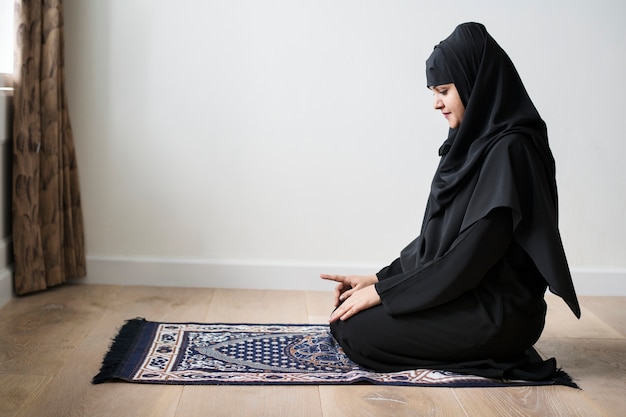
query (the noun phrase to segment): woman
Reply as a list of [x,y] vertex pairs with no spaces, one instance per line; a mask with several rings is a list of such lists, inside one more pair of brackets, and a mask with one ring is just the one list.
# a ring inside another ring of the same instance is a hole
[[420,235],[402,251],[399,258],[373,276],[347,276],[322,274],[321,278],[338,282],[335,292],[336,308],[330,318],[332,333],[350,358],[365,367],[386,372],[420,368],[440,369],[495,378],[542,380],[551,378],[557,372],[555,359],[543,361],[532,347],[543,330],[546,311],[544,296],[546,288],[563,298],[578,318],[580,311],[557,226],[557,196],[554,161],[548,145],[546,127],[529,97],[510,59],[481,24],[467,23],[458,26],[450,36],[435,47],[426,64],[427,86],[433,91],[435,109],[441,111],[450,125],[449,136],[439,150],[441,160],[433,180]]

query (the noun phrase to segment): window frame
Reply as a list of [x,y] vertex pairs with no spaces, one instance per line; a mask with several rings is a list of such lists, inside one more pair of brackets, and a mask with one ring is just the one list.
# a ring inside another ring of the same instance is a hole
[[0,73],[0,92],[4,95],[12,95],[14,90],[14,78],[13,74],[5,73]]
[[[15,54],[15,41],[14,37],[15,35],[14,20],[15,16],[13,16],[13,24],[10,24],[12,20],[10,16],[11,12],[15,13],[15,5],[13,0],[0,0],[0,8],[3,13],[2,24],[9,22],[10,31],[8,27],[6,29],[2,30],[0,35],[4,38],[5,34],[8,38],[12,38],[8,45],[4,45],[8,39],[3,39],[2,46],[9,46],[10,51],[3,51],[3,55],[8,53]],[[12,71],[8,73],[4,72],[0,72],[0,91],[4,94],[13,92],[15,76],[14,74],[15,68],[2,68],[6,71]],[[12,58],[7,63],[13,62],[13,67],[15,64]],[[10,56],[5,56],[2,58],[10,58]],[[3,14],[7,11],[7,15]]]

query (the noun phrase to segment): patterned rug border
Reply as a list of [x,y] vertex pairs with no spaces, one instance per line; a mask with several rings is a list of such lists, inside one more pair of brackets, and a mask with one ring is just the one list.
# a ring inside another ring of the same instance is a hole
[[[327,324],[243,323],[155,322],[137,318],[128,321],[120,328],[103,360],[100,371],[91,382],[95,384],[117,381],[148,384],[192,385],[334,385],[367,384],[401,386],[478,388],[497,387],[563,385],[578,388],[569,375],[560,369],[550,381],[495,380],[477,376],[422,369],[390,373],[375,372],[363,368],[348,359],[332,337]],[[252,343],[261,344],[258,355],[263,360],[255,361],[249,357]],[[262,363],[269,349],[274,349],[274,354],[281,363]],[[244,360],[233,356],[234,345],[243,352]],[[289,335],[293,335],[294,342],[288,342]],[[290,348],[291,354],[285,354],[286,346]],[[229,350],[225,353],[219,350],[224,347]]]

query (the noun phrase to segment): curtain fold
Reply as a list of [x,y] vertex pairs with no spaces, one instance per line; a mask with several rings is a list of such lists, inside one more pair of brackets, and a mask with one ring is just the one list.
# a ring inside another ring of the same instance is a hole
[[19,295],[42,290],[86,275],[83,221],[79,187],[78,171],[65,89],[63,42],[63,5],[61,0],[15,0],[16,37],[13,136],[13,211],[14,280],[15,292]]

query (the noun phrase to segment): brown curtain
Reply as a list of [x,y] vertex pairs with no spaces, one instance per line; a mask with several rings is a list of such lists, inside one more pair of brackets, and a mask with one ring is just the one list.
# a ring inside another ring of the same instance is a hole
[[15,269],[14,274],[15,291],[18,295],[41,290],[64,283],[69,279],[82,277],[86,274],[83,224],[77,166],[64,83],[63,28],[63,5],[61,0],[15,0],[16,38],[13,137],[13,235]]

